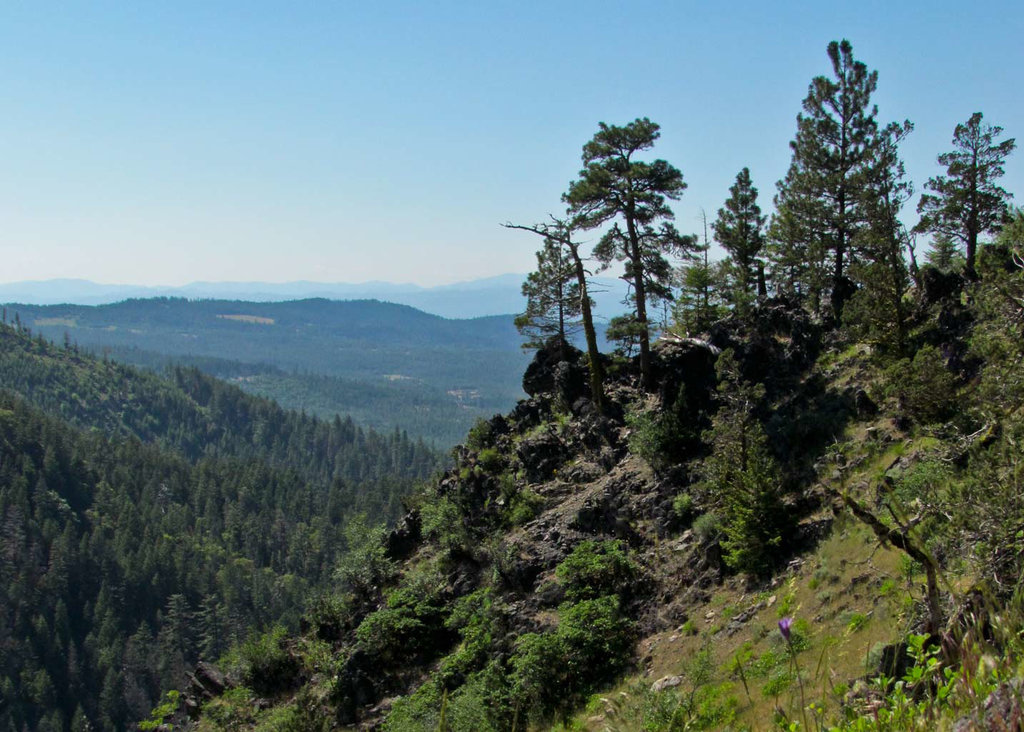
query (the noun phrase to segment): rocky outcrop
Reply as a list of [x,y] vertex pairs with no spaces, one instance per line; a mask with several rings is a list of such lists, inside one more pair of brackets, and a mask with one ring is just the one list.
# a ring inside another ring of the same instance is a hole
[[583,352],[559,338],[552,338],[538,351],[524,373],[522,385],[525,392],[531,396],[546,394],[551,395],[566,405],[573,405],[580,397],[589,396],[588,375]]

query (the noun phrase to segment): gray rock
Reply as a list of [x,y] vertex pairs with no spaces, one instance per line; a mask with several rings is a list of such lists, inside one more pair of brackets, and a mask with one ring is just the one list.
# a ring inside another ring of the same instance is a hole
[[677,687],[682,684],[682,678],[679,676],[666,676],[652,683],[651,691],[656,692],[660,692],[665,690],[665,689]]

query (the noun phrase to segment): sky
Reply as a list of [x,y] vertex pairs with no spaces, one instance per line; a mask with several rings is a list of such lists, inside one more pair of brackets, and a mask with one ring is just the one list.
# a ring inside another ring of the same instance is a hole
[[[0,1],[0,282],[73,277],[108,283],[179,285],[194,281],[412,282],[428,286],[532,269],[539,239],[500,227],[501,222],[533,223],[564,210],[559,198],[579,172],[581,149],[602,122],[621,125],[645,116],[661,125],[661,137],[647,159],[663,158],[680,169],[689,188],[673,206],[681,231],[699,232],[702,209],[713,220],[740,168],[749,167],[766,211],[789,162],[795,120],[812,77],[829,74],[828,41],[849,38],[856,58],[878,72],[879,121],[910,119],[917,127],[901,150],[918,192],[928,177],[943,173],[934,158],[951,147],[953,128],[977,110],[1024,146],[1024,3],[928,1],[838,3],[810,2],[500,2],[258,2],[55,3]],[[1024,205],[1024,149],[1009,159],[1002,185]],[[904,220],[915,221],[914,200]]]

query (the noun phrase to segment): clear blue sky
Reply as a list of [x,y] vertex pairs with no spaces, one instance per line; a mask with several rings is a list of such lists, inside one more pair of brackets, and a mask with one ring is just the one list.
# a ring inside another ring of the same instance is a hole
[[[850,38],[856,57],[880,72],[876,99],[882,121],[910,118],[917,128],[903,148],[908,171],[918,190],[938,170],[934,156],[949,148],[953,127],[978,110],[1024,144],[1024,3],[1018,2],[685,2],[338,2],[3,3],[0,7],[0,281],[78,276],[101,282],[174,285],[196,280],[355,281],[378,279],[434,284],[531,269],[536,238],[499,228],[501,221],[532,222],[561,211],[559,196],[580,168],[580,150],[602,121],[619,125],[644,115],[663,126],[654,154],[681,168],[689,188],[674,208],[682,231],[697,231],[702,206],[713,219],[740,167],[749,166],[766,209],[787,166],[795,119],[812,77],[829,71],[825,48],[830,39]],[[1024,205],[1024,149],[1008,163],[1004,185]]]

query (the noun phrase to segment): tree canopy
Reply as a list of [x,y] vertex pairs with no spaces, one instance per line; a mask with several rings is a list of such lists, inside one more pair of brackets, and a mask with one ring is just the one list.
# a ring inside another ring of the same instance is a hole
[[652,148],[660,134],[658,125],[645,118],[640,118],[622,127],[599,123],[599,130],[583,149],[584,167],[564,197],[584,229],[592,229],[613,222],[595,249],[593,254],[606,264],[616,259],[625,263],[625,279],[632,284],[637,324],[644,330],[640,337],[640,360],[643,379],[648,385],[651,381],[650,336],[647,313],[649,301],[671,297],[669,282],[671,268],[665,255],[685,249],[690,243],[689,239],[680,235],[670,221],[675,217],[666,200],[677,200],[686,188],[681,171],[662,159],[646,162],[635,159],[635,155]]
[[938,162],[946,168],[947,174],[928,179],[925,189],[932,192],[922,195],[917,208],[922,217],[915,229],[958,240],[966,246],[966,271],[970,277],[976,275],[975,264],[979,235],[996,231],[1007,219],[1011,194],[996,184],[997,179],[1003,176],[1005,160],[1016,147],[1015,138],[995,142],[1003,131],[1001,127],[984,124],[982,112],[975,112],[966,123],[956,125],[952,142],[954,150],[938,155]]

